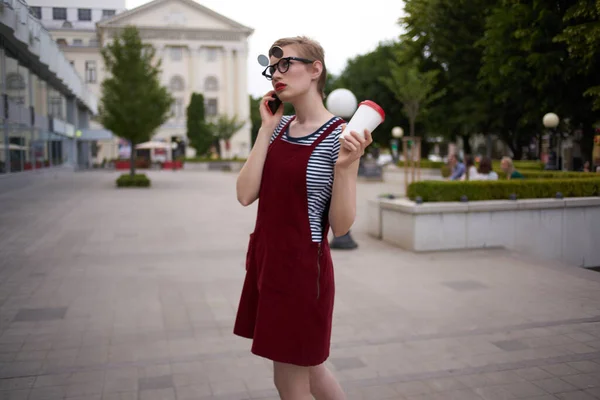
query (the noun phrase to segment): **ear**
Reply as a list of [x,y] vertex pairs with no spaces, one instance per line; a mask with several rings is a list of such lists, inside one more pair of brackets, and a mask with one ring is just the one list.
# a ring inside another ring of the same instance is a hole
[[323,71],[323,64],[319,61],[318,60],[313,62],[312,67],[311,78],[314,80],[318,80]]

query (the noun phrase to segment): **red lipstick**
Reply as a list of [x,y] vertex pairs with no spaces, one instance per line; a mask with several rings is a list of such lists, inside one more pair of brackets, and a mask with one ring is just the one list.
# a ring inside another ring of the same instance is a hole
[[283,83],[276,83],[275,88],[276,91],[279,91],[284,89],[287,85]]

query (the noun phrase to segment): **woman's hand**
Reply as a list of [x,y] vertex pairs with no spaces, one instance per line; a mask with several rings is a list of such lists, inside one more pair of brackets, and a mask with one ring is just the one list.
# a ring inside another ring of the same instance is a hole
[[260,103],[259,108],[261,118],[262,122],[262,126],[267,127],[270,135],[280,121],[283,115],[284,106],[283,103],[281,104],[274,114],[272,114],[267,104],[270,101],[275,100],[274,96],[276,92],[273,90],[271,90],[263,97]]
[[340,137],[341,145],[340,150],[336,164],[336,168],[347,168],[354,164],[364,153],[366,147],[372,143],[372,137],[369,130],[365,129],[364,132],[364,137],[354,131],[352,131],[344,137]]

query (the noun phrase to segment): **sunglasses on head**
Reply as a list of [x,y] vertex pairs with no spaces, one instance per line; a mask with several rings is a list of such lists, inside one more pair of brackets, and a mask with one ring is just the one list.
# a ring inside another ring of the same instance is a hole
[[315,61],[298,57],[286,57],[280,59],[276,64],[268,65],[262,73],[262,75],[269,80],[271,80],[276,70],[278,70],[281,74],[286,73],[289,69],[290,65],[292,61],[298,61],[306,64],[310,64]]
[[258,60],[259,64],[266,67],[262,74],[266,79],[271,80],[276,70],[283,74],[287,72],[292,61],[297,61],[309,64],[315,61],[307,59],[298,57],[286,57],[282,58],[283,54],[283,50],[278,46],[273,46],[269,51],[269,57],[274,57],[280,59],[275,63],[269,66],[269,59],[264,55],[259,55]]

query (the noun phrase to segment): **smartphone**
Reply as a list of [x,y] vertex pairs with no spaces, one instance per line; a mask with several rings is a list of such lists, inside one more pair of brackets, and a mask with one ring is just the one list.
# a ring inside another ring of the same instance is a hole
[[267,104],[272,114],[275,114],[278,109],[282,103],[282,101],[276,96],[278,95],[274,95],[275,100],[270,101],[269,100]]

